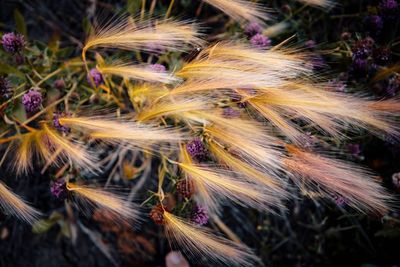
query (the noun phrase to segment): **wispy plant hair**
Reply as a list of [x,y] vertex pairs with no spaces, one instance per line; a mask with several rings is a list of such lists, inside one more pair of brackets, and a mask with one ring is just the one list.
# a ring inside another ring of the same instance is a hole
[[284,159],[284,163],[290,173],[294,174],[294,180],[299,184],[304,183],[313,186],[317,186],[329,196],[340,196],[344,197],[348,204],[359,211],[375,213],[379,215],[386,213],[389,208],[388,205],[392,199],[379,184],[375,182],[370,172],[354,164],[345,162],[341,160],[329,158],[315,153],[302,150],[292,145],[288,145],[287,148],[291,157]]
[[20,197],[14,193],[4,184],[0,181],[0,205],[5,212],[10,214],[32,225],[42,214],[34,208],[29,205]]
[[133,203],[128,201],[122,196],[117,194],[101,188],[82,185],[79,185],[68,181],[67,186],[68,191],[71,192],[78,201],[80,205],[91,208],[96,207],[104,209],[110,212],[116,216],[116,218],[121,218],[125,220],[139,220],[139,212],[138,208]]
[[257,22],[262,23],[269,18],[266,12],[266,8],[259,4],[250,1],[244,0],[201,0],[215,7],[225,13],[232,18],[237,21],[241,22],[245,21],[250,22]]
[[139,80],[149,82],[171,83],[176,82],[180,79],[174,77],[168,73],[158,72],[151,70],[148,66],[142,65],[117,64],[116,64],[111,64],[107,65],[98,65],[97,69],[104,75],[114,75],[134,80]]
[[82,56],[85,61],[86,51],[94,47],[115,48],[130,50],[142,50],[152,52],[156,49],[167,50],[184,50],[191,46],[200,46],[203,42],[200,38],[197,25],[189,22],[169,20],[155,21],[135,22],[131,20],[126,16],[113,20],[106,24],[95,28],[93,34],[89,35],[83,48]]
[[215,264],[229,264],[229,266],[254,266],[259,260],[247,246],[234,242],[222,237],[214,235],[211,231],[206,228],[198,226],[179,218],[164,210],[165,226],[166,234],[169,238],[171,240],[179,245],[191,256],[196,257],[206,256],[208,260]]

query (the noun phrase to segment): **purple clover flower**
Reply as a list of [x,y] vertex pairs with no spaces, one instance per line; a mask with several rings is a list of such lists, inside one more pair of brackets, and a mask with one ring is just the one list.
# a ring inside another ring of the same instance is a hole
[[29,91],[22,96],[22,104],[24,105],[26,112],[33,113],[31,112],[35,112],[39,110],[43,100],[42,94],[38,91],[34,89],[30,89]]
[[205,208],[200,206],[196,206],[193,212],[193,214],[191,220],[195,223],[201,226],[207,224],[209,219],[209,216]]
[[64,197],[66,193],[66,182],[64,181],[65,180],[61,178],[55,181],[51,181],[50,186],[50,191],[52,195],[58,199]]
[[263,30],[260,24],[256,22],[251,22],[246,26],[245,31],[244,31],[247,36],[251,37],[257,34],[258,34],[262,33],[262,29]]
[[186,148],[186,149],[190,156],[194,159],[200,160],[205,160],[209,154],[207,149],[202,141],[198,138],[197,138],[187,143]]
[[14,54],[22,52],[23,49],[25,45],[25,41],[24,36],[20,34],[16,34],[11,32],[12,33],[7,33],[2,36],[2,44],[5,50],[6,51],[10,53]]
[[[104,80],[102,75],[96,68],[92,68],[89,72],[87,76],[88,83],[92,85],[92,86],[96,86],[97,87],[104,83]],[[92,81],[93,79],[93,83]],[[94,85],[93,84],[94,81]]]
[[63,113],[58,112],[53,114],[53,126],[58,130],[62,132],[66,132],[66,133],[70,131],[70,128],[66,126],[61,124],[59,120],[59,119],[63,117],[67,116],[69,115],[65,113]]
[[160,64],[152,64],[147,67],[147,68],[152,71],[161,73],[165,73],[166,71],[166,67],[164,65]]
[[256,34],[250,39],[250,43],[254,46],[258,48],[267,48],[271,45],[271,41],[268,37],[261,34]]

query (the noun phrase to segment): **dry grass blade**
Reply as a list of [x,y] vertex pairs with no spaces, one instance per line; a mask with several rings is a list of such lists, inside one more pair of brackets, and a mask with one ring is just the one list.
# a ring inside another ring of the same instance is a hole
[[206,256],[214,264],[222,264],[228,266],[255,266],[255,263],[259,261],[249,248],[243,245],[215,235],[211,233],[208,229],[197,226],[181,219],[168,212],[164,211],[165,225],[166,234],[170,240],[174,241],[179,245],[192,257],[197,257]]
[[4,210],[6,212],[30,224],[32,224],[37,220],[41,213],[29,205],[17,195],[13,193],[10,189],[1,182],[0,183],[0,205]]

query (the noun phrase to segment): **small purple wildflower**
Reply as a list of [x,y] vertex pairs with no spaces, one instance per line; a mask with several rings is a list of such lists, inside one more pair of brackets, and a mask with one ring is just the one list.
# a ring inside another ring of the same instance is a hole
[[250,43],[254,46],[260,48],[266,48],[270,46],[271,44],[271,40],[267,37],[261,34],[256,34],[250,39]]
[[59,179],[55,181],[51,181],[50,186],[50,191],[52,195],[58,199],[64,197],[66,194],[66,183],[64,179],[62,178]]
[[9,81],[5,77],[1,76],[0,77],[0,98],[6,99],[10,98],[12,92],[11,87]]
[[152,64],[148,66],[148,69],[155,72],[164,73],[166,72],[166,67],[164,65],[160,64]]
[[257,34],[258,34],[262,33],[262,29],[263,30],[260,24],[256,22],[251,22],[246,26],[245,31],[244,31],[247,36],[251,37]]
[[208,155],[208,151],[203,142],[198,138],[197,138],[187,143],[186,147],[187,151],[192,158],[199,160],[204,160],[206,159]]
[[236,118],[240,116],[240,111],[231,107],[226,107],[228,108],[224,108],[222,112],[222,116],[226,118]]
[[22,52],[23,49],[25,45],[25,41],[24,36],[20,34],[16,34],[11,32],[12,33],[7,33],[2,36],[2,44],[5,50],[6,51],[10,53],[14,54]]
[[378,5],[379,12],[383,17],[384,19],[389,20],[398,19],[399,17],[399,6],[396,0],[384,0],[380,2],[379,7]]
[[30,89],[29,91],[22,96],[22,103],[24,106],[26,111],[29,112],[29,113],[38,111],[42,103],[43,99],[42,94],[38,91],[34,89]]
[[205,208],[200,206],[196,206],[193,212],[193,214],[191,220],[195,223],[201,226],[207,224],[209,219],[208,213],[207,212]]
[[61,113],[58,112],[53,114],[53,126],[58,130],[62,132],[69,132],[70,130],[70,128],[66,126],[61,124],[59,120],[59,119],[63,117],[68,116],[65,112]]
[[89,72],[89,73],[87,77],[88,83],[92,85],[92,79],[94,83],[94,86],[98,87],[99,86],[104,83],[103,77],[101,73],[95,68],[92,68]]

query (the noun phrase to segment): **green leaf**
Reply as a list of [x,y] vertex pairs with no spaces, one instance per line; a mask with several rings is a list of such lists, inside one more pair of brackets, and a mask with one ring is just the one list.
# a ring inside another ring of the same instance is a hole
[[61,213],[57,212],[53,212],[48,219],[42,219],[37,221],[32,227],[32,232],[36,234],[39,234],[44,233],[50,230],[58,221],[63,220],[63,216]]
[[41,219],[43,220],[38,220],[32,227],[32,232],[36,234],[41,234],[46,232],[50,230],[51,228],[56,222],[49,219]]
[[14,19],[16,24],[16,28],[18,32],[24,35],[26,39],[28,38],[27,33],[27,29],[24,17],[22,15],[17,8],[16,10],[15,8],[14,13]]
[[14,75],[24,79],[25,78],[24,74],[17,69],[9,65],[0,62],[0,74],[14,74]]

